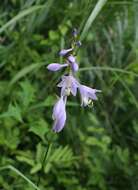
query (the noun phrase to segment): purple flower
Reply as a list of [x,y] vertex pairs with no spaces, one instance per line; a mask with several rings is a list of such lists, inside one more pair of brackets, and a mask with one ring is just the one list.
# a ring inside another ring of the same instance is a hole
[[66,121],[66,107],[67,97],[71,94],[74,96],[76,96],[78,88],[80,93],[81,99],[81,106],[90,106],[91,103],[93,103],[92,100],[97,100],[96,92],[101,92],[100,90],[94,89],[80,84],[75,77],[75,72],[77,72],[79,68],[78,64],[76,60],[76,56],[78,48],[81,46],[81,41],[78,40],[78,33],[77,29],[74,28],[73,32],[72,33],[72,42],[70,47],[72,47],[73,48],[66,49],[62,49],[59,53],[59,55],[63,57],[65,61],[64,64],[56,63],[52,63],[47,66],[47,69],[51,71],[56,71],[60,70],[65,67],[69,68],[66,70],[67,74],[65,74],[60,82],[57,86],[60,87],[60,96],[61,96],[54,106],[53,111],[52,117],[54,121],[53,127],[53,131],[55,132],[59,132],[64,128]]
[[53,64],[49,64],[47,67],[48,70],[53,71],[57,71],[63,68],[63,67],[67,67],[69,65],[67,64],[62,64],[56,63],[52,63]]
[[54,123],[53,128],[54,132],[59,132],[64,128],[66,120],[66,112],[65,105],[66,99],[65,101],[63,95],[57,102],[54,107],[53,110],[52,119],[53,117]]
[[68,56],[68,60],[71,64],[72,63],[76,62],[76,60],[74,56],[73,55],[69,55],[71,56]]
[[59,53],[60,56],[64,56],[71,52],[73,49],[71,48],[69,49],[62,49]]
[[84,85],[80,85],[79,88],[79,89],[81,96],[81,106],[85,106],[89,105],[92,101],[93,100],[97,100],[96,92],[102,92],[99,90],[88,87]]
[[62,80],[58,85],[58,87],[61,87],[61,96],[66,96],[70,95],[71,92],[73,96],[76,96],[78,85],[79,87],[79,82],[71,75],[67,75],[69,76],[64,76],[63,75]]
[[79,68],[77,63],[75,62],[73,63],[71,63],[71,68],[73,72],[77,72]]
[[73,55],[69,55],[71,56],[67,56],[69,57],[67,58],[71,66],[72,71],[74,72],[78,71],[78,67],[79,69],[77,62],[76,64],[76,60],[74,56]]

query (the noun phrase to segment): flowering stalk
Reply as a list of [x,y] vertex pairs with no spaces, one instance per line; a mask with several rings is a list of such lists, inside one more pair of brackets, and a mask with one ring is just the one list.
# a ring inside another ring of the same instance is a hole
[[93,101],[93,100],[97,100],[96,92],[102,92],[99,90],[88,87],[79,83],[75,77],[75,73],[78,71],[79,67],[79,66],[76,60],[76,50],[81,46],[81,42],[79,41],[78,40],[78,32],[75,28],[72,33],[73,38],[71,46],[71,48],[67,49],[62,49],[59,53],[59,55],[64,57],[65,58],[65,62],[64,64],[56,63],[52,63],[47,66],[47,69],[54,72],[62,69],[63,68],[69,68],[68,70],[68,74],[61,77],[61,81],[60,82],[57,86],[60,88],[61,88],[60,98],[59,99],[56,103],[53,109],[53,112],[52,117],[54,121],[53,130],[55,132],[59,132],[64,128],[66,121],[66,107],[67,97],[72,94],[74,96],[76,96],[77,92],[77,90],[79,90],[81,98],[81,106],[88,106],[92,105]]

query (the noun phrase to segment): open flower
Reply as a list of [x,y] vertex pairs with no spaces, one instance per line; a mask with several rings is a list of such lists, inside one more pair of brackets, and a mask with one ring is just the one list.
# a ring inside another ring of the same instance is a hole
[[63,68],[68,66],[68,64],[63,64],[55,63],[51,63],[53,64],[49,64],[47,67],[48,70],[53,71],[57,71]]
[[79,85],[79,89],[81,97],[81,106],[85,106],[89,105],[92,101],[93,100],[97,100],[96,92],[102,92],[99,90],[88,87],[84,85]]
[[73,55],[69,55],[68,58],[67,58],[70,64],[72,71],[74,72],[78,71],[79,66],[78,68],[78,62],[77,64],[76,59]]
[[52,119],[53,117],[54,123],[53,128],[54,132],[59,132],[64,128],[66,120],[66,108],[65,110],[66,99],[65,101],[63,96],[61,96],[61,97],[57,102],[54,107],[53,110]]
[[79,82],[71,75],[67,75],[69,76],[64,76],[63,75],[62,80],[58,85],[58,87],[61,87],[61,96],[66,96],[70,95],[71,92],[73,96],[76,96],[78,85],[79,87]]

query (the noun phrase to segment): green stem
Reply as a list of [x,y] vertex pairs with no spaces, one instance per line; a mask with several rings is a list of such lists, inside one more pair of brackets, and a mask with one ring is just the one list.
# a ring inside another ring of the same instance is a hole
[[[46,149],[44,157],[42,163],[42,171],[43,171],[45,164],[46,159],[47,161],[48,154],[52,144],[49,143],[47,149]],[[41,176],[39,175],[37,183],[37,187],[39,187]]]

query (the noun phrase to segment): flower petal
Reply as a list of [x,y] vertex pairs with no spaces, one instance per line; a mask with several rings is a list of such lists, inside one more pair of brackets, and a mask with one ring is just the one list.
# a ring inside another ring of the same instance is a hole
[[68,61],[71,63],[75,63],[76,60],[74,56],[73,55],[69,55],[71,56],[68,56]]
[[79,87],[79,82],[71,75],[67,75],[69,76],[64,76],[63,75],[62,80],[57,86],[61,88],[61,96],[66,96],[70,95],[70,91],[74,97],[75,96],[76,96],[78,85]]
[[71,90],[71,94],[72,92],[73,96],[76,96],[77,92],[77,90],[78,86],[74,83],[72,83]]
[[63,68],[63,67],[67,67],[69,65],[67,64],[62,64],[62,65],[58,63],[51,63],[53,64],[49,64],[47,67],[48,70],[53,71],[57,71]]
[[77,72],[79,68],[78,64],[75,62],[73,63],[71,63],[71,68],[73,72]]
[[92,91],[88,93],[90,98],[94,100],[97,100],[96,91],[94,88]]
[[72,96],[76,96],[77,92],[77,88],[79,87],[79,82],[72,76],[71,75],[72,79],[72,82],[73,80],[71,87],[71,93],[74,95]]
[[63,100],[63,97],[61,97],[56,103],[53,109],[53,111],[52,118],[55,119],[58,117],[59,117],[60,113],[61,115],[62,109],[64,112],[65,108],[65,104]]
[[59,53],[60,56],[64,56],[73,50],[72,48],[68,49],[62,49]]
[[90,102],[88,101],[91,100],[89,101],[93,100],[97,100],[96,92],[102,92],[99,90],[88,87],[84,85],[79,85],[79,89],[81,96],[81,107],[82,105],[85,106],[89,105]]
[[55,121],[53,127],[53,131],[55,132],[59,132],[64,128],[66,120],[66,112],[63,112],[61,116],[56,120]]
[[66,115],[65,104],[66,100],[64,100],[63,96],[62,96],[55,105],[53,109],[53,114],[52,116],[55,121],[54,120],[53,130],[56,132],[60,132],[63,128],[65,124],[66,119]]
[[96,95],[96,92],[101,92],[101,90],[99,90],[91,88],[88,87],[88,94],[91,99],[96,100],[98,99]]

